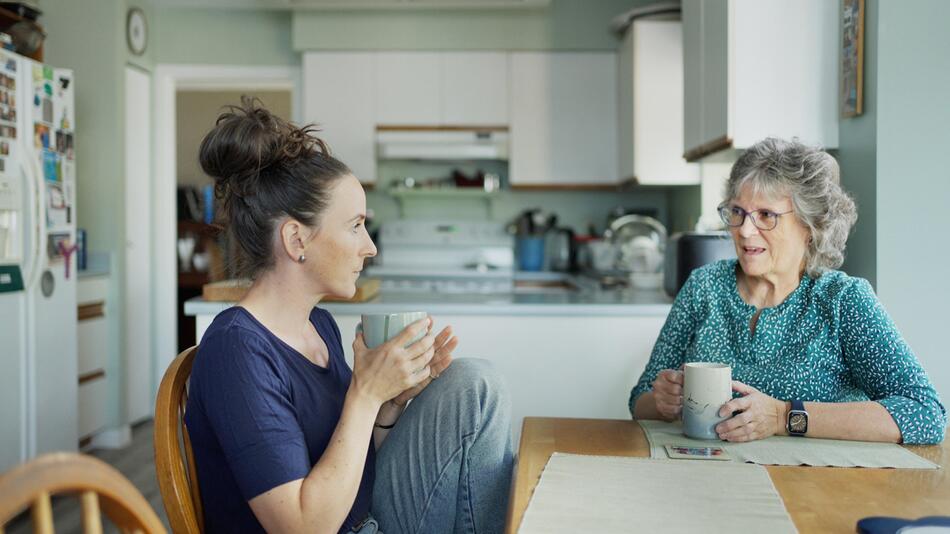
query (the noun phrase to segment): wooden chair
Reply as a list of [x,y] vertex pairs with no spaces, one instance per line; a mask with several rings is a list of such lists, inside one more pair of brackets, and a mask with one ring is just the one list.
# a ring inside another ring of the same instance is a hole
[[154,427],[155,464],[160,491],[171,528],[177,534],[199,534],[203,528],[203,514],[194,459],[189,436],[183,421],[187,402],[188,392],[187,385],[198,346],[194,346],[180,353],[166,370],[158,391]]
[[32,518],[35,533],[52,534],[54,527],[51,500],[53,494],[78,493],[81,506],[82,524],[84,533],[102,534],[101,511],[123,532],[165,534],[166,530],[161,521],[144,497],[129,480],[113,467],[94,457],[75,453],[50,453],[20,465],[0,476],[0,534],[4,531],[4,525],[32,505]]

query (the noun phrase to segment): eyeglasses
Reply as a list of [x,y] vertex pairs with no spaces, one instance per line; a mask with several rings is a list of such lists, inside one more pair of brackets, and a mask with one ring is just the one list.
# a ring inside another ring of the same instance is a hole
[[786,214],[794,212],[794,210],[779,213],[769,210],[763,209],[747,211],[740,207],[731,205],[721,205],[718,209],[722,221],[727,225],[731,227],[739,227],[743,225],[747,216],[750,217],[755,227],[761,230],[768,231],[773,229],[777,226],[779,217]]

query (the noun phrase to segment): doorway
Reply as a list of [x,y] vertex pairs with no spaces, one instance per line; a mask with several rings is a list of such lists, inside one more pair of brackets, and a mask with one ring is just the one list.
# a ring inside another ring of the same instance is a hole
[[[178,142],[178,93],[184,91],[204,91],[231,92],[239,94],[274,91],[289,92],[291,104],[290,120],[300,122],[300,67],[196,65],[177,65],[161,64],[156,66],[154,73],[154,181],[152,209],[153,231],[154,358],[152,390],[153,396],[165,370],[178,352],[179,342],[178,323],[194,323],[194,317],[186,317],[180,321],[179,312],[178,275],[179,263],[177,247],[178,237]],[[213,117],[205,128],[205,133],[213,124]],[[210,112],[217,117],[217,108]],[[193,256],[188,266],[194,265]]]
[[235,246],[230,244],[226,233],[218,232],[215,224],[221,222],[213,197],[213,180],[202,172],[199,162],[199,149],[201,141],[227,106],[240,104],[242,95],[258,98],[265,107],[280,118],[290,120],[292,104],[292,93],[289,89],[279,90],[233,90],[183,89],[176,92],[176,204],[178,271],[177,269],[178,322],[177,335],[179,352],[198,343],[194,318],[185,315],[184,302],[201,294],[204,284],[235,278],[234,261]]

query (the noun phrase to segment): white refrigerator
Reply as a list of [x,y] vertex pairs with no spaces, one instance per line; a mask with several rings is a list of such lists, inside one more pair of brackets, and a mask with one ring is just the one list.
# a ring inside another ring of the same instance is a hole
[[73,451],[77,449],[77,264],[74,244],[76,240],[75,114],[73,74],[70,70],[57,69],[0,49],[0,472],[41,453],[52,451]]

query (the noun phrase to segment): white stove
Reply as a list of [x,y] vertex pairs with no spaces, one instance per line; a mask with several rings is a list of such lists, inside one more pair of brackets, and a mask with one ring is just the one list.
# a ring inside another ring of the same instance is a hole
[[396,220],[383,224],[378,241],[379,255],[376,264],[366,269],[366,275],[381,278],[381,289],[391,291],[450,293],[503,293],[512,291],[514,275],[514,240],[501,223],[477,221],[448,221]]

